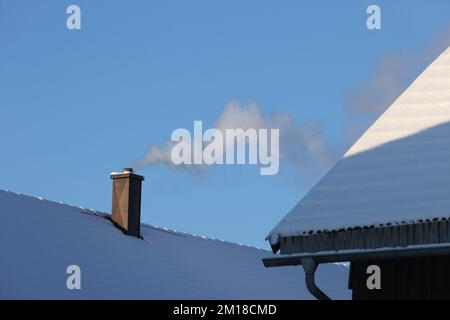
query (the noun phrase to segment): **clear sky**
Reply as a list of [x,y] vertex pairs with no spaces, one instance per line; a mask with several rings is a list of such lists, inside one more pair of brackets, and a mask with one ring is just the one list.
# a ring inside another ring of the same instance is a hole
[[[109,173],[134,164],[152,144],[163,145],[176,127],[192,130],[193,120],[203,120],[207,126],[212,126],[228,102],[256,103],[264,116],[279,113],[290,115],[298,124],[314,122],[322,129],[321,133],[336,154],[341,154],[348,142],[345,132],[356,121],[349,111],[349,96],[355,93],[387,89],[376,81],[378,73],[402,73],[400,81],[410,81],[427,59],[434,40],[450,25],[450,0],[416,1],[233,1],[190,0],[186,1],[69,1],[57,0],[36,1],[0,0],[0,188],[110,212],[111,184]],[[266,246],[264,237],[333,163],[300,165],[281,163],[279,175],[262,177],[255,166],[233,166],[213,168],[201,176],[159,165],[144,168],[138,172],[145,176],[142,209],[143,221],[151,224],[252,245]],[[379,4],[382,14],[382,30],[366,29],[366,9],[369,4]],[[66,9],[71,3],[81,7],[82,30],[68,30]],[[383,57],[400,57],[400,64],[383,64]],[[377,111],[365,110],[372,118]],[[397,67],[405,62],[405,70]]]

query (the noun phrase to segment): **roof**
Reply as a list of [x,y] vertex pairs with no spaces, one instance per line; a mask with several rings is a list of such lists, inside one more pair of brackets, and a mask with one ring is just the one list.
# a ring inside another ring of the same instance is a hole
[[434,61],[360,138],[335,165],[280,222],[269,234],[268,238],[273,247],[279,244],[280,237],[285,237],[316,233],[320,231],[333,231],[358,227],[382,226],[388,224],[406,224],[428,219],[448,219],[450,215],[450,47]]
[[[141,225],[142,239],[127,236],[114,227],[106,214],[83,208],[0,190],[0,250],[2,257],[0,261],[0,299],[199,299],[314,299],[305,289],[303,269],[296,267],[278,269],[266,269],[260,259],[273,254],[266,250],[147,225]],[[348,268],[342,265],[330,264],[320,266],[317,275],[319,285],[335,299],[349,299],[352,293],[347,288]],[[74,264],[81,268],[81,290],[67,290],[66,285],[66,267]]]

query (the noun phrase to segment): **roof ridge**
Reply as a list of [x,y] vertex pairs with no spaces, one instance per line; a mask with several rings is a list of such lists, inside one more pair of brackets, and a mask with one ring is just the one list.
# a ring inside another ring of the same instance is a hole
[[146,223],[141,223],[141,226],[154,229],[159,231],[171,233],[178,235],[188,236],[191,237],[196,238],[200,238],[205,240],[220,241],[220,242],[227,243],[244,247],[246,247],[264,251],[271,252],[270,250],[259,247],[241,243],[220,239],[219,238],[202,235],[195,234],[168,228],[150,224]]
[[[141,222],[141,227],[151,228],[159,231],[171,233],[175,235],[190,236],[188,237],[199,238],[206,240],[217,241],[231,244],[255,249],[264,251],[271,252],[270,250],[259,247],[241,243],[225,240],[213,237],[209,237],[204,235],[200,235],[177,230]],[[106,212],[67,203],[59,201],[50,200],[40,196],[35,196],[13,191],[6,189],[0,187],[0,191],[10,193],[19,196],[27,197],[33,199],[46,202],[52,204],[60,205],[82,210],[81,213],[94,215],[101,217],[111,217],[111,214]]]

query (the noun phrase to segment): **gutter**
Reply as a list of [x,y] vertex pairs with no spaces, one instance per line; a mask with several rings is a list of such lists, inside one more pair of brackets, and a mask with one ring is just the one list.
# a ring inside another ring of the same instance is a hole
[[305,278],[307,287],[310,293],[319,300],[327,300],[330,298],[319,289],[315,283],[315,272],[319,263],[325,263],[342,262],[368,260],[397,259],[402,258],[435,256],[450,255],[450,243],[415,245],[404,247],[398,247],[388,248],[388,247],[372,249],[356,249],[337,251],[328,251],[311,253],[307,253],[284,255],[278,255],[274,257],[263,258],[262,260],[265,267],[293,266],[302,265],[305,272]]
[[318,265],[313,258],[304,258],[301,260],[305,273],[305,280],[308,291],[315,297],[319,300],[332,300],[316,285],[315,280],[315,272],[317,268]]

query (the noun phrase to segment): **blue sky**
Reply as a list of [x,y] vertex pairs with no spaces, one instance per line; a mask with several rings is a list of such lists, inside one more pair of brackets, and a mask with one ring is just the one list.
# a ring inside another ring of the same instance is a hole
[[[348,115],[346,96],[356,88],[362,88],[377,71],[378,61],[391,52],[408,60],[424,56],[421,62],[428,62],[426,54],[435,38],[450,25],[450,2],[446,0],[420,1],[203,1],[12,1],[0,0],[0,187],[19,192],[110,212],[111,184],[109,173],[131,165],[145,153],[150,144],[163,144],[177,127],[192,130],[193,120],[202,120],[211,127],[229,101],[237,101],[244,105],[252,101],[257,103],[263,114],[282,113],[291,115],[297,123],[313,121],[321,127],[328,143],[341,153],[348,144],[344,132],[354,119]],[[273,226],[288,212],[331,165],[314,165],[303,168],[282,162],[278,176],[260,176],[258,168],[251,166],[233,166],[213,168],[200,177],[161,166],[146,167],[139,172],[145,176],[142,210],[143,222],[253,245],[266,246],[264,238]],[[366,9],[369,4],[379,4],[382,14],[382,30],[369,31],[366,27]],[[82,14],[82,30],[66,29],[66,7],[71,4],[80,5]],[[420,70],[421,63],[412,63],[406,79]]]

